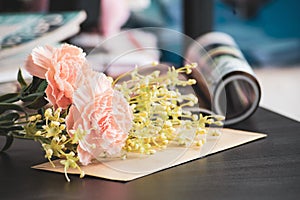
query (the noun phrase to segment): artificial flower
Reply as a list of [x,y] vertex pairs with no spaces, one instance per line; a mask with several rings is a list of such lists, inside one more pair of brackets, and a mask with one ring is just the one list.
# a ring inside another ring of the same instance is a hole
[[67,44],[63,44],[58,48],[54,48],[49,46],[43,47],[38,47],[33,50],[31,54],[28,58],[25,67],[30,74],[39,78],[47,80],[48,85],[45,91],[48,99],[55,108],[59,107],[65,110],[72,103],[73,95],[74,90],[78,87],[78,83],[81,83],[78,79],[82,73],[82,71],[88,68],[86,59],[85,54],[81,49],[75,46]]
[[[167,73],[160,75],[161,66],[151,73],[143,75],[138,68],[113,80],[102,73],[93,71],[88,65],[82,49],[66,44],[57,48],[47,46],[35,48],[26,63],[26,68],[34,77],[31,83],[27,84],[19,70],[18,79],[20,86],[19,93],[6,94],[0,97],[0,123],[5,125],[0,127],[0,135],[5,135],[8,139],[2,150],[8,149],[14,137],[29,138],[40,142],[45,152],[45,157],[54,165],[51,160],[55,157],[60,158],[60,162],[64,167],[66,179],[70,181],[67,175],[68,168],[77,168],[80,172],[80,177],[84,177],[84,172],[80,169],[80,164],[87,165],[95,159],[99,160],[110,156],[126,158],[127,152],[145,154],[152,154],[159,150],[167,148],[169,144],[183,146],[192,142],[199,146],[205,144],[205,137],[199,137],[206,135],[206,125],[212,124],[221,126],[223,118],[219,116],[203,116],[200,112],[199,116],[183,108],[196,105],[198,99],[192,94],[181,94],[179,88],[196,83],[195,79],[181,80],[179,74],[189,74],[196,65],[186,65],[177,69],[165,65]],[[195,131],[194,142],[189,137],[190,131]],[[45,106],[48,102],[44,100],[45,96],[54,107]]]
[[33,49],[31,54],[28,57],[25,65],[25,69],[33,76],[40,77],[38,78],[44,79],[46,78],[45,75],[48,70],[52,65],[51,57],[52,58],[53,57],[54,49],[53,47],[49,46],[41,47],[41,46]]
[[132,111],[128,103],[121,93],[113,89],[109,78],[108,78],[102,73],[90,71],[89,73],[89,77],[74,93],[73,100],[73,104],[70,108],[66,121],[68,133],[73,137],[74,131],[84,132],[81,137],[77,149],[78,157],[80,162],[85,165],[89,164],[93,158],[99,158],[99,156],[110,156],[119,155],[124,145],[132,125],[133,116]]

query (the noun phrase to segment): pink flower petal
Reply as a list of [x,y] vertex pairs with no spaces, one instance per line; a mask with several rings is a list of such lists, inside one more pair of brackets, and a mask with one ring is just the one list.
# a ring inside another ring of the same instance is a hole
[[67,121],[68,125],[67,124],[68,131],[73,130],[77,130],[79,127],[88,132],[79,143],[80,151],[86,154],[81,153],[81,158],[85,163],[85,159],[89,160],[91,158],[83,158],[84,155],[88,155],[95,158],[105,154],[113,156],[120,154],[131,128],[133,117],[132,111],[128,103],[121,93],[114,90],[113,89],[109,80],[103,73],[91,73],[88,80],[85,81],[84,84],[74,91],[73,102],[74,102],[69,111],[69,115],[73,117],[68,117]]
[[40,78],[45,79],[45,74],[50,67],[52,67],[52,65],[51,61],[54,49],[52,47],[48,46],[44,47],[37,47],[34,49],[33,50],[31,54],[28,58],[25,65],[25,68],[31,75],[36,76]]
[[[33,50],[31,54],[28,58],[25,66],[28,71],[33,75],[43,79],[46,79],[48,84],[46,91],[45,91],[48,99],[55,108],[59,107],[65,109],[66,109],[72,104],[73,100],[73,94],[75,89],[77,89],[78,85],[82,84],[83,80],[81,76],[82,71],[88,71],[89,69],[83,50],[75,46],[67,44],[63,44],[58,48],[53,48],[48,46],[44,47],[38,47]],[[80,78],[80,81],[76,80]]]
[[79,145],[77,149],[78,157],[80,161],[83,165],[87,165],[91,163],[92,158],[93,158],[91,154],[88,153],[88,151],[83,150]]

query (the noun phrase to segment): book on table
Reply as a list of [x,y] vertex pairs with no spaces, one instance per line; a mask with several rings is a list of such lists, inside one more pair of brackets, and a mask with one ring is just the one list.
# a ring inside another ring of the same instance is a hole
[[26,58],[35,47],[40,45],[42,46],[47,44],[54,45],[71,37],[78,33],[80,30],[80,24],[86,19],[86,15],[85,11],[74,11],[70,12],[44,13],[6,13],[0,14],[0,82],[6,82],[15,80],[18,69],[21,68]]

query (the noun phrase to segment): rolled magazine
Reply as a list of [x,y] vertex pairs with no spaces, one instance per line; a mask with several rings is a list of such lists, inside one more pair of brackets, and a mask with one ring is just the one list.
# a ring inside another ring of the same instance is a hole
[[199,100],[199,107],[217,114],[225,115],[227,125],[239,122],[250,116],[256,109],[258,107],[261,96],[261,91],[259,83],[256,76],[232,37],[224,33],[218,32],[211,32],[199,37],[194,43],[190,45],[185,56],[187,63],[191,63],[196,62],[198,66],[192,72],[191,77],[197,80],[197,84],[194,88]]

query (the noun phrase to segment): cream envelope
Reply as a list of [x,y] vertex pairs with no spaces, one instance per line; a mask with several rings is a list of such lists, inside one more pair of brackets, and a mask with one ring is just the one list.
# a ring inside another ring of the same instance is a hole
[[[159,171],[165,169],[196,159],[221,151],[235,147],[267,136],[266,134],[257,133],[225,128],[221,130],[222,134],[217,137],[208,137],[207,142],[201,149],[194,147],[187,148],[179,147],[171,147],[148,156],[134,156],[136,157],[129,156],[126,160],[116,159],[106,160],[85,166],[81,166],[81,168],[85,173],[87,175],[113,180],[124,181],[128,181],[148,175]],[[64,169],[57,159],[54,163],[56,167],[54,169],[49,162],[34,166],[32,168],[43,170],[64,173]],[[79,171],[75,169],[69,169],[68,174],[79,174]]]

